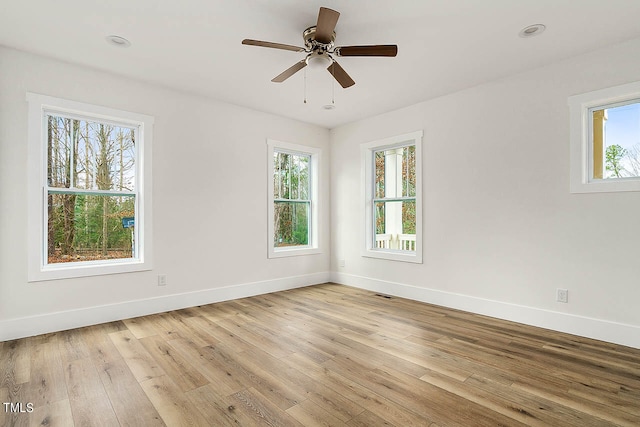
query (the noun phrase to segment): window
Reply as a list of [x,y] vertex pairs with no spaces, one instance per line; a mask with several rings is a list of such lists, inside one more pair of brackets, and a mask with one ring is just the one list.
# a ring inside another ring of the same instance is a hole
[[29,108],[29,280],[33,281],[86,276],[144,270],[151,268],[150,168],[151,117],[34,94],[28,94]]
[[422,263],[422,248],[421,181],[421,153],[422,131],[362,144],[363,177],[365,216],[365,244],[363,256],[410,262]]
[[320,151],[314,148],[269,140],[268,144],[269,206],[269,236],[268,253],[270,258],[317,253],[319,253],[318,230],[318,168]]
[[618,191],[640,191],[640,82],[569,97],[571,128],[571,191],[575,193]]

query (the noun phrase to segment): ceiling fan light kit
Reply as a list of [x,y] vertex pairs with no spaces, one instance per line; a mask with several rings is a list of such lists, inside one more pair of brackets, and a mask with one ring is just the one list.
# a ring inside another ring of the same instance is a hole
[[328,65],[327,70],[344,89],[353,86],[355,82],[333,57],[363,56],[384,57],[395,57],[397,53],[397,45],[335,46],[336,37],[335,28],[340,15],[337,11],[321,6],[316,25],[306,28],[302,34],[305,47],[248,39],[243,40],[241,44],[286,50],[306,53],[306,57],[272,79],[272,82],[281,83],[302,69],[310,65]]

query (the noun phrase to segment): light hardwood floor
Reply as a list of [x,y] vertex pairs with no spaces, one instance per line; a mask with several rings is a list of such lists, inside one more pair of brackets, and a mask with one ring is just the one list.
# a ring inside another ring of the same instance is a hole
[[640,426],[640,350],[601,342],[397,298],[386,298],[367,291],[336,285],[326,284],[0,343],[0,402],[33,403],[34,412],[8,413],[0,406],[0,425],[17,426],[163,426],[251,426],[255,425],[292,426],[522,426]]

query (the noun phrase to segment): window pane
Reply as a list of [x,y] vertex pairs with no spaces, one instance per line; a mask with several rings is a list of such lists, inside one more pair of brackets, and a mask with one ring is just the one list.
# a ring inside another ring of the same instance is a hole
[[402,169],[402,195],[406,197],[415,197],[416,178],[415,147],[414,145],[403,148]]
[[415,197],[416,175],[415,145],[394,149],[381,150],[374,153],[374,198],[395,197]]
[[385,234],[385,208],[386,202],[375,202],[374,214],[375,216],[375,226],[376,234]]
[[135,256],[132,250],[134,245],[133,220],[135,216],[135,196],[108,196],[69,194],[48,194],[48,263],[72,262],[96,260],[131,258]]
[[310,167],[310,156],[298,156],[299,164],[299,175],[298,179],[299,185],[299,199],[304,200],[310,200],[310,183],[309,179]]
[[375,175],[374,190],[375,198],[383,198],[385,195],[385,160],[384,151],[379,151],[374,153],[374,161]]
[[416,234],[416,204],[414,199],[410,201],[404,201],[402,205],[402,234]]
[[78,147],[78,132],[73,132],[77,127],[77,121],[59,117],[49,116],[47,118],[47,179],[49,187],[64,188],[71,188],[71,166],[74,161],[72,147]]
[[125,191],[133,191],[135,184],[135,134],[133,129],[91,121],[72,119],[48,115],[48,144],[48,181],[50,187],[63,188],[74,188]]
[[274,199],[297,200],[309,200],[310,196],[310,183],[309,178],[310,156],[292,154],[288,153],[274,152]]
[[399,201],[387,202],[379,201],[374,203],[374,211],[375,237],[376,247],[379,248],[415,251],[416,227],[416,204],[414,199],[407,201]]
[[630,103],[630,104],[596,110],[592,111],[593,128],[592,133],[592,150],[593,172],[592,179],[614,179],[640,176],[640,102]]
[[274,202],[274,247],[281,247],[305,245],[309,245],[309,216],[310,202]]

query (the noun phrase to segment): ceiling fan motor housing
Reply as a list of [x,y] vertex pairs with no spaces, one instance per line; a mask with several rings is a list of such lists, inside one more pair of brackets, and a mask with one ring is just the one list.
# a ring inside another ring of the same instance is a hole
[[330,42],[325,44],[320,42],[315,39],[316,31],[317,26],[311,26],[304,31],[303,34],[304,43],[308,50],[312,51],[319,50],[327,51],[333,48],[336,36],[335,30],[332,34]]

